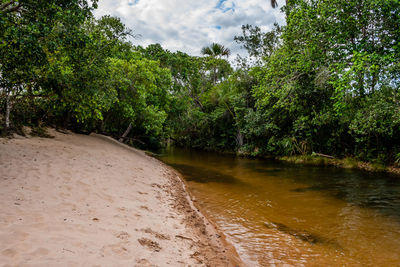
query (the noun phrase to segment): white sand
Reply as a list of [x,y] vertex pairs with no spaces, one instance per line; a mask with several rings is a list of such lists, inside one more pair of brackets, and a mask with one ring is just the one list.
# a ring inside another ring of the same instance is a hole
[[62,134],[51,130],[54,139],[36,138],[0,139],[0,266],[207,266],[231,266],[241,264],[234,251],[222,238],[218,238],[215,229],[197,212],[188,198],[176,173],[157,160],[146,155],[141,151],[133,149],[101,135],[89,136],[73,134]]

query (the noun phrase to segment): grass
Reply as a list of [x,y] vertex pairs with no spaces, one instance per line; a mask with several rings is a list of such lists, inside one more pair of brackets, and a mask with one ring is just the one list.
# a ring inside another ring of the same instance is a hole
[[374,172],[386,172],[400,175],[400,168],[393,166],[387,166],[379,162],[366,162],[360,161],[354,158],[349,157],[341,159],[334,158],[332,159],[318,156],[308,155],[298,155],[294,156],[288,156],[278,157],[275,159],[296,164],[302,164],[320,166],[332,166],[341,168],[354,169],[359,169]]
[[320,157],[309,155],[299,155],[295,156],[287,156],[279,157],[276,159],[280,160],[298,164],[316,165],[319,166],[327,166],[334,165],[332,161],[333,160],[327,159],[329,158]]

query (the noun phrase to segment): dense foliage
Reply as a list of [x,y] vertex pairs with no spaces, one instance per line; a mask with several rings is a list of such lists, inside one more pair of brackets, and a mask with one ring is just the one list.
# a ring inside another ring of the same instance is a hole
[[371,160],[378,158],[382,161],[393,161],[398,159],[400,139],[399,73],[399,47],[400,3],[396,1],[296,1],[292,0],[285,8],[287,23],[281,34],[282,43],[271,56],[265,58],[265,66],[252,72],[257,80],[257,85],[252,89],[257,100],[256,106],[263,114],[267,114],[268,128],[263,134],[268,143],[265,147],[268,151],[282,153],[304,153],[319,152],[342,156],[355,155],[363,159]]
[[171,52],[156,44],[145,47],[131,45],[127,38],[134,36],[117,18],[106,16],[96,20],[92,14],[97,1],[73,0],[31,1],[2,0],[0,6],[0,108],[3,130],[17,129],[22,124],[38,125],[46,124],[73,129],[82,132],[101,132],[140,146],[152,147],[162,145],[169,140],[177,145],[255,155],[284,155],[322,153],[340,157],[354,156],[360,159],[385,163],[400,162],[400,26],[400,3],[395,0],[380,1],[374,0],[288,0],[282,10],[286,17],[286,26],[276,26],[269,32],[264,32],[256,25],[246,25],[242,27],[243,34],[234,38],[248,53],[248,58],[238,57],[234,68],[228,58],[230,51],[224,46],[214,43],[201,49],[203,56],[197,57],[180,52]]

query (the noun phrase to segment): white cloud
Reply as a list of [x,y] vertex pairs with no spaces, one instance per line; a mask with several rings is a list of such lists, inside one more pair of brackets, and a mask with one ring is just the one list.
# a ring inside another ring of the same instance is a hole
[[[284,24],[284,15],[277,9],[272,9],[269,0],[117,0],[99,0],[99,7],[95,12],[96,17],[107,15],[118,16],[137,35],[142,36],[131,41],[135,44],[145,46],[152,43],[160,43],[163,47],[172,51],[179,50],[194,55],[199,55],[202,47],[206,46],[214,42],[220,43],[230,48],[234,54],[239,52],[239,46],[233,40],[234,36],[241,34],[241,25],[248,24],[260,26],[264,29],[270,29],[274,22]],[[281,0],[277,2],[282,6],[285,1]]]

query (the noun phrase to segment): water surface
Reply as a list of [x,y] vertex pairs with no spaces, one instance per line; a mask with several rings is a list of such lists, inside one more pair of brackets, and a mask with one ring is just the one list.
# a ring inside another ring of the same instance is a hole
[[244,159],[212,153],[174,149],[170,149],[161,154],[161,159],[182,173],[189,185],[189,189],[205,212],[225,233],[237,249],[242,259],[251,266],[281,266],[285,264],[300,266],[400,266],[400,177],[351,170],[286,164],[273,161]]

